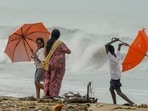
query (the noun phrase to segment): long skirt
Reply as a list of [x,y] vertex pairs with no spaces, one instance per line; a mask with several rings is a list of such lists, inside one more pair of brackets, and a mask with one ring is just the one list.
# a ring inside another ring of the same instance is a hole
[[56,68],[52,69],[51,67],[51,70],[45,71],[44,76],[44,92],[45,96],[51,97],[55,97],[59,96],[60,91],[63,78],[65,72],[64,68]]

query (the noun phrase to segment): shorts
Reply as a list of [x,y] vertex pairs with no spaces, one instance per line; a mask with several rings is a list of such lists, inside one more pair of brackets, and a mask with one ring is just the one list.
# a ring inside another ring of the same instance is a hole
[[122,85],[120,82],[120,79],[116,80],[111,79],[110,82],[110,87],[116,90],[120,88]]
[[41,82],[42,80],[43,82],[43,69],[39,68],[37,70],[36,68],[35,75],[35,79],[34,77],[35,81]]

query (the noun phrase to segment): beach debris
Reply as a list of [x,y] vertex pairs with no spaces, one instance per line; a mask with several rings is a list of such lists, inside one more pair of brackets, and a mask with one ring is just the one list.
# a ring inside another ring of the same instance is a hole
[[119,109],[132,110],[136,110],[136,108],[134,107],[128,107],[130,106],[124,107],[123,106],[121,107],[122,106],[118,107],[112,108],[112,110]]
[[78,93],[74,93],[70,91],[71,92],[65,93],[63,98],[64,98],[63,102],[74,103],[96,103],[98,99],[94,97],[90,97],[91,92],[92,94],[91,82],[89,82],[87,86],[87,94],[84,96],[82,96]]
[[139,108],[148,108],[148,105],[146,104],[141,104],[136,106]]
[[8,96],[0,96],[0,101],[9,100],[13,101],[18,100],[20,99],[14,97]]
[[18,98],[21,100],[28,101],[36,101],[37,99],[33,96],[29,96],[27,97]]
[[[51,101],[51,103],[56,101],[52,99],[48,99],[40,98],[42,99],[38,99],[37,102],[40,103],[48,103],[46,102],[50,103]],[[60,100],[59,99],[59,101],[60,101]]]

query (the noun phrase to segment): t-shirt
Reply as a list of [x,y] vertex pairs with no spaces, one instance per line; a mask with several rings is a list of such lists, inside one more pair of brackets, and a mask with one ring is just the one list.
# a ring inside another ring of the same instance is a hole
[[[36,53],[36,54],[41,61],[43,61],[44,57],[44,48],[40,48]],[[34,58],[34,63],[37,69],[38,68],[42,68],[41,63],[35,59]]]
[[109,65],[110,69],[110,73],[111,79],[116,80],[120,79],[121,77],[121,72],[119,62],[120,64],[121,56],[120,51],[117,51],[116,57],[109,52],[108,53]]

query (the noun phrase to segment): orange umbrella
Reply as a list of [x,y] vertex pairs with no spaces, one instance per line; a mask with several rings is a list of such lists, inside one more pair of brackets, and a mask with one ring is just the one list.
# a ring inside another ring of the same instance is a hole
[[139,64],[141,63],[141,62],[144,58],[146,56],[148,57],[148,55],[146,55],[148,49],[148,46],[147,35],[145,31],[145,29],[143,29],[139,31],[136,37],[133,42],[130,46],[127,54],[123,62],[122,63],[122,72],[129,70],[135,67]]
[[25,24],[20,27],[14,32],[11,34],[10,34],[7,45],[4,52],[6,53],[11,60],[13,62],[30,61],[31,61],[31,58],[32,54],[30,50],[31,48],[34,51],[36,51],[37,47],[36,43],[36,39],[39,37],[42,37],[43,38],[45,42],[49,39],[50,32],[47,29],[43,24],[44,23],[34,23],[32,24]]

